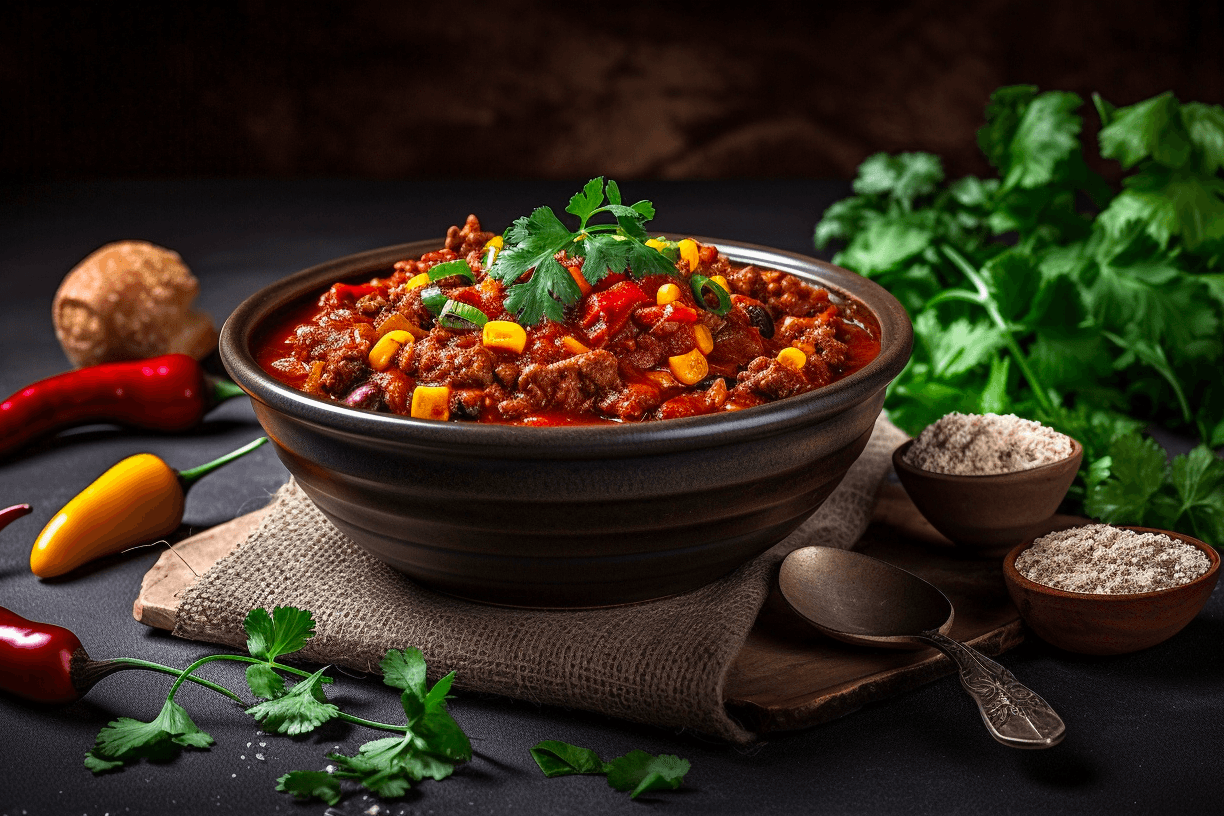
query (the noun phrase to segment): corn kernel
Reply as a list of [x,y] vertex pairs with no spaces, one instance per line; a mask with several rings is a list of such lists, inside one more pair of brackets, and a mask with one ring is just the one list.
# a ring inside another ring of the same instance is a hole
[[779,352],[777,356],[778,361],[784,365],[797,371],[802,371],[806,363],[807,358],[805,353],[799,349],[794,347],[787,347]]
[[687,262],[690,272],[695,271],[699,264],[699,250],[697,244],[694,240],[685,238],[678,242],[678,246],[681,259]]
[[693,329],[696,340],[698,350],[704,355],[708,355],[714,348],[714,341],[710,329],[704,325],[698,324]]
[[723,288],[729,295],[733,292],[726,278],[721,275],[714,275],[708,278]]
[[651,238],[646,241],[645,245],[659,251],[667,248],[668,244],[665,239],[659,238]]
[[482,330],[482,343],[485,347],[509,350],[517,354],[522,352],[526,342],[526,333],[522,326],[512,321],[494,320],[486,322]]
[[449,403],[451,391],[450,387],[445,385],[435,386],[417,385],[413,392],[410,411],[412,417],[417,418],[444,421],[449,420]]
[[413,338],[412,334],[405,330],[392,330],[383,335],[375,344],[369,353],[368,358],[370,367],[378,371],[387,370],[395,356],[404,345],[411,345]]
[[561,342],[565,349],[576,355],[588,352],[590,349],[576,338],[572,336],[568,336],[563,337]]
[[699,349],[695,348],[686,354],[668,357],[669,368],[676,379],[687,385],[693,385],[705,378],[708,373],[708,362]]
[[504,241],[502,235],[497,235],[485,243],[484,248],[493,247],[500,250],[504,245]]
[[661,285],[658,289],[656,295],[656,303],[661,306],[677,301],[681,295],[681,290],[676,284],[668,282]]
[[428,284],[430,281],[428,273],[420,273],[407,281],[405,284],[405,290],[409,290],[422,287]]

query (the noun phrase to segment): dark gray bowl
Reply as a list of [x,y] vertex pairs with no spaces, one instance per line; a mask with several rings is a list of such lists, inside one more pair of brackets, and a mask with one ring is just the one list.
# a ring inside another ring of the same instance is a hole
[[859,301],[873,313],[882,330],[880,356],[865,368],[826,388],[767,405],[709,416],[620,425],[546,428],[434,422],[351,408],[296,391],[268,376],[257,364],[248,345],[262,324],[284,307],[337,281],[385,274],[394,261],[438,248],[441,241],[416,242],[353,255],[304,270],[252,295],[225,321],[219,351],[230,376],[251,396],[256,414],[285,466],[334,525],[381,560],[429,587],[477,601],[529,607],[586,607],[642,601],[691,590],[727,574],[787,536],[823,502],[864,448],[883,403],[886,386],[908,362],[913,330],[904,308],[880,286],[848,271],[808,257],[730,241],[698,239],[713,244],[733,260],[791,272]]

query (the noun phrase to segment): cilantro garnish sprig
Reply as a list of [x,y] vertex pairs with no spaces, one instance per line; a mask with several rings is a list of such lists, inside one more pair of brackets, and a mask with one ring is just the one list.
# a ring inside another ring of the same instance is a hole
[[[1183,531],[1218,546],[1224,545],[1224,461],[1212,451],[1224,443],[1224,107],[1179,102],[1169,93],[1120,109],[1095,96],[1101,157],[1116,160],[1128,174],[1117,192],[1087,166],[1080,139],[1082,102],[1077,95],[1014,85],[994,92],[977,142],[999,177],[966,177],[946,185],[938,157],[922,153],[872,156],[861,165],[852,196],[831,206],[815,229],[816,247],[844,242],[833,261],[877,280],[899,298],[914,318],[915,348],[910,364],[890,387],[886,406],[893,421],[913,435],[949,411],[1012,413],[1041,421],[1079,440],[1085,447],[1084,464],[1070,497],[1072,508],[1114,524],[1133,524]],[[1169,462],[1160,446],[1140,432],[1152,424],[1199,436],[1200,446]]]
[[[581,274],[592,286],[611,273],[627,272],[636,277],[652,274],[677,274],[676,265],[660,252],[644,243],[650,238],[644,226],[656,214],[652,203],[646,200],[624,205],[617,182],[599,177],[591,180],[571,198],[565,210],[579,219],[578,229],[572,232],[549,207],[543,206],[516,220],[503,236],[504,244],[487,274],[509,286],[504,306],[525,325],[534,325],[544,317],[560,322],[564,320],[564,307],[576,303],[582,294],[578,284],[556,257],[560,253],[583,258]],[[591,223],[592,219],[601,215],[611,216],[615,223]],[[530,277],[519,282],[530,271]]]
[[[246,678],[250,692],[261,701],[245,709],[270,732],[294,736],[311,732],[333,718],[372,728],[396,732],[396,736],[365,743],[354,757],[331,754],[338,767],[335,773],[294,771],[280,778],[277,789],[302,797],[317,796],[334,805],[341,797],[340,779],[354,779],[384,798],[402,797],[411,784],[425,778],[442,779],[451,774],[457,764],[471,758],[470,741],[446,710],[446,698],[454,678],[453,671],[429,689],[426,685],[426,664],[419,649],[389,650],[381,664],[386,684],[399,689],[406,717],[405,723],[382,723],[347,714],[327,700],[324,685],[332,682],[321,670],[311,673],[279,662],[279,658],[299,651],[315,633],[312,613],[291,607],[276,607],[271,614],[262,609],[251,610],[244,621],[249,655],[212,654],[196,660],[177,676],[158,715],[149,723],[122,716],[102,729],[85,758],[85,766],[95,773],[116,770],[141,759],[168,761],[185,748],[208,749],[215,740],[195,724],[186,710],[174,700],[178,688],[203,666],[220,660],[247,663]],[[206,685],[242,704],[241,698],[216,683]],[[299,679],[292,686],[286,685],[285,674]]]

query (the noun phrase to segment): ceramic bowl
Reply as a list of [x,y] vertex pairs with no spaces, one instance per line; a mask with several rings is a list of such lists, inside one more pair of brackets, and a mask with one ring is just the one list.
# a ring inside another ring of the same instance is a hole
[[640,601],[692,590],[729,573],[789,534],[823,502],[864,448],[883,403],[886,386],[907,364],[913,334],[906,311],[883,288],[865,278],[812,258],[741,243],[705,238],[733,260],[791,272],[862,304],[880,325],[882,349],[877,359],[845,379],[817,391],[741,411],[672,420],[599,426],[529,427],[428,421],[351,408],[291,389],[264,373],[251,354],[252,339],[282,310],[317,294],[331,283],[388,274],[394,261],[439,248],[440,240],[401,245],[346,257],[299,272],[250,296],[226,321],[220,339],[220,356],[233,379],[251,396],[255,412],[286,468],[329,520],[372,554],[428,587],[478,601],[528,607],[588,607]]
[[920,469],[903,460],[915,440],[909,440],[893,452],[894,469],[914,504],[928,521],[962,550],[988,556],[1001,556],[1017,544],[1043,532],[1065,496],[1078,471],[1083,453],[1081,444],[1073,439],[1073,455],[1055,463],[1010,473],[986,475],[951,475]]
[[1107,655],[1134,652],[1163,642],[1184,628],[1203,608],[1215,587],[1219,575],[1220,557],[1214,548],[1192,537],[1175,532],[1139,527],[1123,527],[1139,532],[1161,533],[1196,547],[1208,556],[1212,564],[1206,573],[1187,584],[1153,592],[1115,595],[1069,592],[1038,584],[1020,575],[1015,566],[1016,558],[1034,542],[1029,540],[1010,551],[1003,561],[1004,578],[1009,594],[1029,628],[1042,639],[1061,649],[1084,654]]

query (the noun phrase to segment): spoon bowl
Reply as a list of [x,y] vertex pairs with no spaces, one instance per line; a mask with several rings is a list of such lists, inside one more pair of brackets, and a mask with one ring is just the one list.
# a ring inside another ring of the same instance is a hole
[[957,666],[962,685],[974,699],[988,731],[999,743],[1016,748],[1048,748],[1062,741],[1066,725],[1041,697],[1018,682],[1008,670],[971,648],[948,637],[955,616],[951,602],[937,588],[913,574],[878,559],[854,552],[822,547],[806,547],[791,552],[782,563],[778,579],[781,594],[796,613],[827,635],[848,643],[887,648],[911,649],[933,646],[951,658]]

